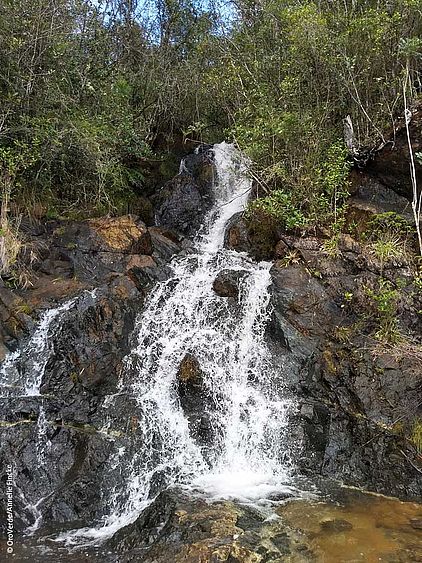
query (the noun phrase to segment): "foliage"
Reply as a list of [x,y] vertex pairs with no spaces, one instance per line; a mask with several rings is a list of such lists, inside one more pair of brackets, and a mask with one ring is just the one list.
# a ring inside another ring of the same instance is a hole
[[391,231],[387,231],[380,234],[376,240],[370,244],[370,249],[373,254],[379,261],[382,269],[388,261],[396,259],[404,259],[406,256],[406,249],[405,242],[397,235],[391,233]]
[[373,289],[368,287],[365,288],[365,293],[370,299],[377,326],[375,333],[375,338],[380,341],[395,344],[399,343],[402,339],[398,324],[397,312],[397,308],[400,295],[398,290],[389,281],[381,277],[377,281],[377,287]]
[[413,443],[417,450],[418,454],[422,454],[422,420],[418,420],[414,422],[411,433],[410,439],[412,443]]
[[422,17],[418,1],[396,0],[392,2],[336,1],[315,2],[308,0],[301,2],[265,0],[261,2],[241,0],[239,4],[239,19],[226,43],[222,40],[223,57],[208,69],[208,82],[213,84],[212,91],[232,123],[228,131],[242,149],[250,155],[256,167],[254,171],[269,189],[290,193],[293,204],[308,220],[309,225],[321,223],[329,225],[341,219],[348,190],[346,178],[350,165],[343,142],[343,120],[349,114],[354,129],[353,148],[376,146],[384,140],[383,131],[390,127],[394,116],[403,109],[402,92],[403,68],[410,55],[410,74],[415,87],[420,84],[419,43],[417,39],[422,33]]
[[412,232],[412,228],[406,220],[400,215],[394,212],[386,212],[374,216],[369,222],[366,231],[363,235],[363,239],[366,241],[369,253],[375,257],[380,263],[381,271],[388,262],[396,260],[401,261],[407,261],[409,256],[408,247],[408,241]]
[[[88,214],[118,211],[141,191],[147,180],[145,162],[156,157],[154,144],[163,136],[170,136],[192,122],[197,115],[198,96],[194,83],[198,81],[200,64],[200,47],[207,40],[212,24],[209,14],[190,3],[169,2],[161,5],[160,22],[148,28],[139,3],[119,1],[108,4],[86,0],[36,0],[32,2],[5,0],[0,17],[0,172],[12,178],[11,197],[14,213],[40,210],[43,215],[50,209],[70,215],[85,209]],[[161,43],[157,43],[157,32],[162,34]]]
[[293,203],[291,194],[287,193],[282,190],[274,190],[267,196],[256,200],[250,205],[249,214],[250,215],[258,211],[273,218],[281,224],[285,229],[290,230],[299,229],[306,226],[307,222],[305,217],[301,211]]
[[412,230],[408,222],[399,214],[395,212],[386,212],[384,213],[376,214],[368,224],[367,238],[376,238],[386,231],[392,232],[391,233],[400,237],[406,237]]
[[422,18],[419,0],[396,0],[376,2],[369,0],[280,0],[239,0],[231,12],[215,3],[201,4],[195,0],[168,0],[153,2],[149,11],[141,1],[92,2],[88,0],[4,0],[0,14],[0,176],[9,180],[11,214],[18,218],[20,213],[75,216],[81,213],[119,212],[148,191],[149,174],[163,162],[171,148],[186,140],[213,142],[227,135],[252,157],[254,173],[268,195],[250,209],[269,216],[288,229],[301,229],[323,224],[331,229],[332,237],[327,244],[335,253],[349,188],[347,178],[351,160],[343,142],[343,119],[349,114],[354,130],[353,147],[377,146],[396,113],[403,110],[402,91],[404,71],[409,78],[407,92],[410,100],[420,88]]

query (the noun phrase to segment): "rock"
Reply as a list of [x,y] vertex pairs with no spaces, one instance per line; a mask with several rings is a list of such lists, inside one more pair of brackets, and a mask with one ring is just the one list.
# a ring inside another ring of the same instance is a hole
[[196,385],[200,382],[201,378],[201,371],[198,360],[194,356],[190,354],[186,354],[183,359],[180,365],[177,376],[180,382],[185,385]]
[[347,252],[357,253],[361,252],[361,246],[351,235],[342,233],[339,238],[338,246],[340,251]]
[[[49,252],[42,254],[34,286],[20,292],[8,290],[0,281],[0,355],[16,348],[19,340],[31,334],[42,311],[78,295],[77,300],[49,333],[49,344],[52,352],[45,366],[40,397],[0,400],[0,422],[2,437],[2,459],[16,461],[16,477],[22,497],[16,498],[16,531],[21,530],[35,521],[29,506],[46,497],[39,506],[45,522],[94,521],[104,513],[106,499],[101,493],[98,482],[107,489],[112,489],[116,482],[108,482],[107,464],[116,451],[115,441],[126,435],[133,407],[129,396],[119,406],[119,418],[114,417],[114,428],[104,429],[103,403],[108,395],[115,392],[121,375],[123,359],[130,349],[130,339],[136,316],[142,307],[146,293],[158,280],[168,278],[167,262],[183,248],[184,240],[169,231],[155,228],[151,232],[134,216],[73,222],[65,221],[47,223],[37,235]],[[44,466],[40,460],[39,445],[41,439],[46,445],[48,463]],[[40,439],[38,421],[42,413],[46,420],[44,432]],[[4,489],[0,493],[0,506],[5,506]],[[95,297],[84,290],[97,287]],[[4,477],[4,463],[0,477]],[[21,370],[27,365],[21,362]],[[134,422],[129,428],[137,428]]]
[[185,355],[180,364],[177,376],[178,378],[178,394],[183,411],[188,420],[191,433],[198,443],[205,447],[209,447],[213,443],[214,429],[210,417],[210,412],[212,412],[212,398],[203,384],[203,375],[198,361],[191,353]]
[[[122,273],[126,272],[128,260],[135,255],[152,255],[153,247],[150,233],[147,227],[138,217],[131,215],[114,218],[106,217],[81,221],[57,221],[45,223],[45,246],[49,249],[48,256],[42,257],[37,268],[37,273],[45,275],[50,278],[71,279],[76,279],[80,282],[90,284],[101,283],[108,274],[115,272]],[[43,276],[39,275],[35,283],[36,288],[45,283]]]
[[137,217],[130,215],[113,218],[109,218],[91,219],[86,222],[89,226],[96,234],[99,240],[96,244],[96,251],[104,250],[106,252],[111,250],[129,254],[143,254],[148,255],[152,253],[152,246],[150,234],[145,224],[140,221]]
[[392,189],[387,188],[374,179],[367,175],[360,173],[360,182],[357,187],[355,195],[348,200],[348,205],[346,215],[347,224],[359,235],[366,233],[370,230],[370,221],[374,219],[378,214],[389,213],[398,213],[411,225],[413,220],[409,201],[404,197],[395,193]]
[[155,216],[157,224],[177,231],[185,235],[192,235],[198,230],[202,223],[205,213],[209,208],[213,200],[212,188],[214,181],[214,174],[213,155],[207,146],[200,151],[188,156],[182,161],[180,174],[175,177],[164,185],[155,198],[156,210]]
[[201,145],[198,150],[186,156],[183,160],[182,169],[194,178],[200,192],[206,199],[210,200],[212,196],[211,192],[215,179],[215,168],[213,160],[212,145]]
[[274,254],[276,259],[282,259],[286,257],[289,254],[290,250],[289,246],[288,246],[284,240],[279,240],[276,245],[275,248]]
[[422,518],[411,518],[410,520],[410,524],[412,528],[419,530],[422,530]]
[[241,506],[229,501],[210,503],[203,499],[190,497],[176,489],[163,491],[135,522],[117,532],[107,543],[107,549],[119,554],[119,563],[137,562],[141,560],[145,563],[189,563],[227,561],[235,563],[259,563],[264,561],[283,560],[285,556],[291,554],[296,555],[296,539],[294,533],[286,527],[276,524],[273,530],[260,515],[247,506]]
[[152,203],[150,199],[144,196],[138,195],[134,201],[132,206],[137,216],[149,227],[154,225],[154,208]]
[[242,218],[242,213],[236,213],[231,219],[228,224],[226,229],[225,240],[224,244],[226,248],[240,252],[248,252],[250,246],[248,239],[248,233],[247,229],[246,224]]
[[267,217],[259,216],[257,213],[250,217],[246,218],[240,213],[233,216],[226,229],[225,240],[224,244],[226,248],[240,252],[246,252],[253,258],[258,261],[265,260],[270,260],[274,258],[276,245],[280,239],[280,235],[278,226],[276,222]]
[[[391,431],[398,416],[411,416],[418,408],[414,398],[419,396],[420,366],[416,366],[411,352],[402,354],[400,362],[385,354],[371,352],[374,342],[369,333],[362,328],[365,315],[365,287],[374,283],[376,276],[366,269],[365,261],[339,258],[337,268],[319,263],[320,271],[318,277],[312,276],[301,263],[287,266],[277,261],[272,268],[271,305],[273,309],[266,331],[268,344],[289,373],[289,386],[294,395],[302,398],[300,411],[297,422],[292,423],[292,430],[304,447],[295,457],[302,471],[313,473],[316,469],[323,475],[337,478],[348,484],[362,486],[375,491],[404,497],[417,498],[422,492],[417,468],[419,463],[402,434]],[[314,250],[311,241],[288,241],[300,252],[318,255],[322,251]],[[360,256],[359,248],[352,239],[345,237],[339,243],[356,257]],[[401,317],[401,322],[414,322],[410,311]],[[345,305],[345,295],[349,295],[350,305]],[[399,462],[400,457],[412,461],[407,463]]]
[[156,220],[159,225],[163,225],[187,235],[191,235],[197,231],[200,227],[202,218],[205,212],[205,206],[201,195],[197,186],[192,178],[188,176],[181,175],[167,183],[159,195],[161,202],[157,207],[156,212]]
[[349,531],[353,529],[353,525],[346,520],[342,519],[331,519],[327,520],[320,521],[320,526],[323,531],[333,533],[341,533]]
[[[410,175],[410,161],[408,143],[404,118],[402,115],[395,123],[395,130],[390,133],[387,137],[387,144],[380,150],[375,153],[373,158],[369,162],[366,170],[385,186],[391,189],[408,200],[412,200],[412,189]],[[411,143],[413,153],[422,152],[422,104],[419,102],[413,107],[411,119],[409,126]],[[416,178],[418,186],[422,185],[422,166],[415,158]]]
[[227,297],[238,298],[239,289],[239,285],[244,278],[246,273],[245,271],[226,270],[222,270],[215,279],[213,283],[213,289],[217,295],[223,297]]
[[187,247],[186,241],[176,233],[167,229],[160,227],[151,227],[149,230],[151,237],[153,248],[153,257],[156,262],[161,265],[167,263],[172,257],[183,249]]

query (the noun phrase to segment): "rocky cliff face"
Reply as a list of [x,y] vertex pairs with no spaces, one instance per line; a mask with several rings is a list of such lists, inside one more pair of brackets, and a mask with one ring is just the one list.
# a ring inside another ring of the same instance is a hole
[[[0,283],[0,358],[26,343],[43,311],[75,297],[76,301],[49,336],[50,354],[41,380],[40,396],[1,398],[1,458],[15,460],[20,493],[16,499],[17,529],[27,528],[42,514],[45,522],[88,523],[102,517],[107,499],[101,491],[111,490],[112,484],[106,482],[104,469],[109,462],[113,437],[136,430],[137,421],[131,420],[130,398],[122,407],[127,416],[123,426],[108,429],[98,411],[105,408],[108,395],[117,393],[122,362],[129,349],[135,318],[155,283],[168,277],[168,263],[175,254],[189,251],[191,243],[183,236],[195,232],[210,204],[209,185],[213,170],[206,151],[185,162],[185,169],[156,196],[156,217],[162,226],[147,227],[136,215],[83,221],[54,221],[27,230],[40,249],[33,286],[19,292]],[[296,237],[273,231],[264,239],[242,216],[234,217],[226,236],[226,245],[258,259],[272,259],[272,316],[267,328],[268,346],[281,358],[287,358],[293,367],[289,387],[300,400],[293,431],[297,445],[297,471],[308,476],[334,478],[346,483],[405,498],[419,498],[422,492],[420,451],[412,433],[421,415],[421,364],[420,345],[422,301],[411,264],[405,257],[381,261],[351,235],[341,235],[335,257],[327,251],[324,236]],[[241,519],[255,519],[234,506],[210,509],[214,514],[203,517],[204,503],[186,509],[187,499],[163,495],[134,527],[119,532],[109,546],[125,554],[121,561],[168,561],[172,549],[181,548],[210,561],[209,536],[229,561],[262,561],[247,542],[226,542],[228,535],[242,534]],[[407,213],[406,189],[391,190],[379,182],[377,163],[369,171],[376,179],[359,171],[349,213],[366,218],[393,208]],[[409,336],[383,348],[375,335],[381,321],[373,297],[380,293],[379,275],[394,287],[403,289],[394,301],[400,331]],[[180,368],[180,394],[184,410],[203,438],[213,430],[201,427],[201,374],[195,358],[185,357]],[[214,291],[235,307],[242,272],[222,271],[214,282]],[[57,464],[54,470],[43,463],[45,446],[55,452]],[[187,537],[177,526],[192,520]],[[290,542],[280,537],[281,554]],[[5,504],[0,498],[0,515]]]
[[[371,242],[371,230],[379,217],[383,226],[390,216],[404,229],[414,230],[409,198],[411,198],[408,152],[403,124],[398,124],[394,145],[389,143],[363,170],[353,170],[351,174],[352,190],[346,220],[352,234],[341,234],[330,249],[332,241],[324,231],[312,236],[290,236],[269,224],[263,228],[252,218],[234,217],[227,231],[225,245],[234,250],[248,252],[257,259],[273,259],[273,318],[268,330],[270,339],[279,348],[278,355],[287,354],[296,360],[299,375],[291,384],[295,395],[301,397],[297,441],[304,440],[298,463],[303,471],[333,477],[350,484],[401,497],[421,498],[421,453],[417,435],[421,426],[422,408],[422,294],[419,285],[416,238],[410,239],[407,250],[383,256]],[[421,113],[419,108],[415,113],[411,129],[415,152],[419,148]]]
[[[37,277],[33,286],[26,291],[14,292],[3,285],[0,289],[0,300],[2,307],[2,351],[12,351],[27,340],[43,310],[76,297],[75,303],[60,320],[60,326],[53,327],[48,335],[49,354],[42,379],[39,397],[9,397],[1,399],[1,455],[3,460],[12,460],[16,465],[16,480],[22,494],[16,499],[17,529],[33,524],[41,511],[46,522],[89,521],[101,514],[103,502],[100,497],[101,479],[110,456],[113,433],[123,429],[104,429],[104,418],[99,414],[107,395],[116,392],[123,359],[129,350],[131,334],[136,316],[153,284],[166,276],[166,265],[173,255],[182,251],[189,245],[178,236],[158,227],[148,228],[133,215],[113,219],[103,219],[80,222],[50,222],[34,236],[43,241],[44,252],[37,265]],[[57,464],[54,468],[43,463],[43,449],[55,451]],[[36,510],[31,506],[36,498],[45,498]],[[30,369],[23,356],[20,369]],[[42,417],[47,421],[44,428],[39,424]]]

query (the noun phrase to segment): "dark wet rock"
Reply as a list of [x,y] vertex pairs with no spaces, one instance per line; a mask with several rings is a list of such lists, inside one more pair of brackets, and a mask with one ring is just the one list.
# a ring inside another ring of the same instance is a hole
[[232,217],[227,226],[225,235],[225,239],[224,244],[226,248],[240,252],[249,252],[250,246],[248,239],[248,230],[245,222],[243,219],[243,213],[237,213]]
[[189,353],[185,355],[180,364],[177,376],[178,378],[178,394],[182,408],[189,422],[190,432],[201,445],[211,447],[213,443],[214,428],[210,417],[211,397],[203,383],[203,374],[198,361],[196,357]]
[[181,385],[187,386],[192,386],[199,385],[201,381],[202,374],[198,360],[191,354],[186,354],[180,364],[177,376],[178,376],[180,386]]
[[117,384],[123,358],[129,350],[129,337],[133,328],[136,312],[142,304],[143,300],[134,283],[126,276],[118,276],[112,279],[107,291],[99,292],[98,297],[81,304],[76,308],[70,311],[62,321],[59,333],[53,337],[54,354],[47,364],[41,390],[45,394],[51,394],[57,397],[69,396],[69,401],[79,389],[95,389],[96,394],[106,394],[114,391]]
[[[5,420],[0,421],[1,441],[1,455],[4,462],[13,464],[16,487],[14,498],[14,509],[17,516],[16,527],[17,533],[35,522],[35,514],[31,506],[42,499],[38,508],[44,515],[46,521],[63,522],[95,518],[101,507],[98,496],[98,486],[104,465],[109,457],[111,443],[93,427],[71,421],[63,420],[62,403],[58,400],[38,397],[30,399],[2,399],[0,410]],[[37,423],[42,407],[45,418],[45,428],[41,436]],[[43,461],[49,459],[51,451],[55,452],[54,471],[50,464]]]
[[274,221],[266,217],[255,215],[247,217],[240,213],[233,216],[226,229],[225,240],[224,244],[226,248],[240,252],[246,252],[253,258],[258,261],[265,260],[270,260],[274,258],[276,245],[280,238],[280,232],[279,228]]
[[199,190],[200,194],[209,200],[211,196],[211,192],[215,179],[215,167],[213,163],[212,145],[201,145],[197,151],[188,155],[183,160],[182,167],[182,173],[189,174],[194,178]]
[[[294,241],[290,239],[289,244],[304,254],[305,266],[300,263],[287,266],[281,261],[275,263],[272,270],[272,298],[273,312],[267,328],[268,343],[279,355],[291,360],[290,383],[294,395],[301,397],[301,405],[292,431],[303,445],[302,452],[297,454],[298,465],[307,473],[317,472],[340,479],[347,483],[396,496],[419,498],[421,491],[419,465],[415,452],[406,439],[406,433],[395,430],[395,421],[399,418],[404,424],[403,428],[412,427],[419,408],[421,367],[415,363],[411,350],[403,350],[399,360],[387,352],[373,352],[374,341],[371,337],[371,326],[365,325],[365,286],[374,283],[374,274],[366,269],[366,262],[359,263],[342,255],[328,263],[317,259],[324,256],[316,241]],[[410,302],[405,306],[410,295],[404,292],[401,322],[409,322],[407,330],[414,329],[415,323]],[[351,238],[343,237],[341,246],[358,257],[360,248]],[[318,277],[313,276],[309,267],[310,259],[308,253],[313,253],[319,266]],[[344,294],[353,295],[353,304],[345,306]]]
[[275,260],[276,259],[282,259],[286,257],[289,253],[291,249],[287,243],[283,240],[279,240],[276,245],[274,251]]
[[[57,305],[73,297],[78,298],[49,334],[50,357],[46,364],[41,386],[42,396],[2,399],[0,405],[0,443],[2,464],[0,479],[5,479],[5,463],[14,462],[19,492],[15,499],[17,512],[16,527],[17,532],[34,523],[37,514],[30,507],[40,500],[39,508],[45,522],[63,522],[91,523],[103,516],[107,501],[101,491],[111,490],[115,483],[105,481],[110,458],[116,451],[115,439],[122,441],[136,429],[136,422],[131,419],[133,408],[130,397],[125,397],[121,405],[121,419],[114,428],[104,430],[104,402],[108,394],[116,391],[122,369],[122,360],[131,348],[130,339],[136,316],[143,306],[145,295],[156,281],[167,278],[167,263],[173,255],[183,250],[184,240],[168,231],[156,228],[150,232],[143,223],[131,215],[116,219],[105,218],[82,222],[56,222],[44,225],[44,230],[36,235],[45,238],[50,253],[40,257],[38,276],[33,285],[24,291],[12,291],[0,284],[0,353],[12,350],[29,338],[43,310]],[[5,504],[3,486],[0,492],[1,512]]]
[[[126,269],[127,264],[134,255],[151,255],[153,250],[150,234],[145,224],[136,217],[129,215],[116,218],[103,218],[77,222],[64,222],[49,226],[51,250],[47,260],[48,264],[57,256],[61,263],[68,262],[70,270],[80,280],[89,282],[96,281],[102,281],[106,275],[115,272],[123,273]],[[40,264],[40,269],[52,273],[45,266],[45,261]]]
[[150,199],[146,197],[140,195],[136,197],[136,198],[132,205],[134,211],[137,216],[149,227],[154,225],[154,207]]
[[225,297],[231,297],[237,299],[239,291],[239,285],[245,276],[246,272],[242,271],[232,270],[222,270],[217,276],[213,283],[213,289],[218,296]]
[[202,151],[188,156],[182,162],[180,174],[165,184],[155,197],[155,204],[156,208],[155,215],[157,224],[161,225],[187,235],[192,235],[198,230],[202,223],[205,213],[209,208],[212,202],[212,188],[215,172],[211,152],[205,147]]
[[156,219],[157,223],[185,234],[192,234],[197,231],[201,223],[201,219],[206,210],[199,190],[193,179],[189,176],[180,175],[165,185],[160,195],[161,204],[158,204],[156,212]]
[[[390,133],[387,137],[387,144],[379,151],[374,156],[369,162],[366,170],[384,185],[410,200],[412,197],[412,189],[410,175],[410,157],[404,117],[402,116],[395,122],[395,130]],[[413,108],[409,128],[413,154],[422,151],[422,104],[420,102]],[[422,166],[415,158],[416,180],[418,185],[422,185]]]
[[190,250],[192,245],[190,241],[184,238],[178,233],[162,227],[151,227],[149,230],[151,236],[153,247],[153,256],[155,261],[162,266],[171,260],[171,258],[183,250]]
[[228,501],[211,503],[199,498],[193,498],[177,490],[165,490],[155,500],[134,523],[118,531],[108,543],[107,548],[119,554],[119,562],[124,563],[139,561],[146,563],[167,563],[171,561],[175,563],[190,563],[222,561],[230,561],[234,563],[246,563],[276,560],[284,555],[296,552],[292,545],[293,532],[287,529],[281,530],[277,526],[274,531],[265,523],[264,518],[252,509]]

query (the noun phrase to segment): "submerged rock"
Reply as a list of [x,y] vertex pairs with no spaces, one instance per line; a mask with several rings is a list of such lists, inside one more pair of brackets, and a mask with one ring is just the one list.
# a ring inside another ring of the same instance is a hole
[[353,530],[353,525],[349,521],[342,519],[325,519],[320,522],[320,526],[322,530],[327,532],[334,533],[341,533],[347,531]]
[[[314,501],[299,499],[281,503],[273,507],[279,518],[267,518],[268,514],[235,501],[213,502],[174,489],[163,491],[135,522],[120,530],[107,543],[107,549],[122,563],[141,561],[145,563],[213,563],[219,561],[229,561],[235,563],[258,563],[290,561],[305,563],[312,561],[368,561],[373,558],[382,559],[386,553],[391,554],[391,561],[418,561],[422,553],[417,534],[406,522],[420,512],[420,505],[382,498],[350,490],[341,491],[334,484],[330,484],[334,498],[319,498]],[[335,500],[336,495],[344,498],[339,502]]]

